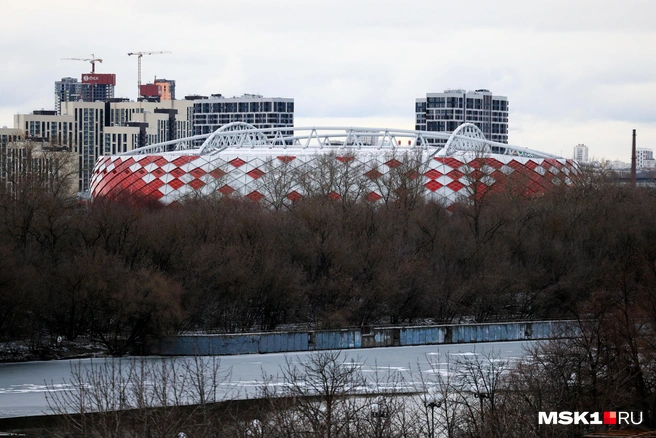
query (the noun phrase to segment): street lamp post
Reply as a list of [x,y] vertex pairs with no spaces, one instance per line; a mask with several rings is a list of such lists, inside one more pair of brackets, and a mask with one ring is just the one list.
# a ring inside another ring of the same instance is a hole
[[387,406],[381,401],[376,402],[370,405],[371,415],[374,420],[375,418],[375,437],[381,436],[382,431],[381,430],[381,423],[382,419],[387,418],[388,414]]
[[428,426],[428,438],[435,438],[435,423],[434,412],[435,408],[441,407],[444,397],[442,393],[438,391],[435,387],[429,388],[427,393],[423,395],[423,400],[425,408],[430,409],[431,417],[429,423],[427,420]]
[[481,423],[484,424],[485,420],[484,399],[490,399],[493,403],[493,390],[490,389],[489,390],[484,381],[480,380],[481,381],[471,382],[470,392],[473,396],[475,398],[479,400],[479,404],[481,420]]

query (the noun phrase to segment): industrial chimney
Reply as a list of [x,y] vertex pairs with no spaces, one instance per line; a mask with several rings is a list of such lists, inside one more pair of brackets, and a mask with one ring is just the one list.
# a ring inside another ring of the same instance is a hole
[[633,129],[632,144],[631,167],[631,183],[634,188],[636,187],[636,131],[637,130]]

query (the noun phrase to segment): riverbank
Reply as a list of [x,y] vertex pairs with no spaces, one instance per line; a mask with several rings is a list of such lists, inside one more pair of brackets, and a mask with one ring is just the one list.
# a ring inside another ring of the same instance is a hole
[[61,342],[50,345],[42,346],[35,348],[30,346],[30,343],[26,341],[10,341],[0,342],[0,363],[26,362],[56,360],[95,358],[108,356],[107,349],[101,345],[86,341],[70,341],[62,340]]

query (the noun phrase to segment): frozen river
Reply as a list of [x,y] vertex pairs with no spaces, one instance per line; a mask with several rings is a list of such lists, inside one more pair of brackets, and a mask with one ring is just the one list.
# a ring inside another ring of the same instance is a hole
[[[54,361],[0,364],[0,418],[50,414],[45,396],[48,384],[66,390],[66,383],[70,380],[72,367],[78,366],[100,365],[116,359],[86,359],[69,361]],[[412,379],[419,369],[425,370],[430,369],[429,360],[437,354],[451,356],[494,353],[507,360],[512,361],[516,360],[524,354],[524,347],[530,344],[526,342],[502,342],[492,343],[375,348],[343,351],[345,361],[354,360],[362,364],[362,372],[367,373],[397,371],[405,372]],[[278,375],[287,361],[302,362],[313,352],[297,352],[292,353],[259,354],[227,356],[221,357],[221,369],[231,371],[230,385],[225,385],[226,397],[233,398],[254,395],[257,388],[261,383],[263,374]],[[161,361],[159,357],[147,357],[145,361]]]

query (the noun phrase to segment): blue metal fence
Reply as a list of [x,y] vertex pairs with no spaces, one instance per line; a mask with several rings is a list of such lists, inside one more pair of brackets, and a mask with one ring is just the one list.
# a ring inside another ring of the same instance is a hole
[[539,322],[516,322],[485,324],[443,325],[404,327],[369,328],[365,330],[358,329],[236,334],[202,335],[182,335],[165,337],[150,341],[146,347],[146,354],[169,355],[225,355],[255,353],[269,353],[316,350],[367,348],[378,347],[510,341],[550,339],[577,333],[574,325],[568,321],[541,321]]

